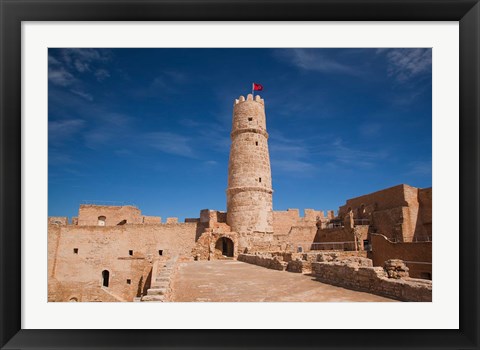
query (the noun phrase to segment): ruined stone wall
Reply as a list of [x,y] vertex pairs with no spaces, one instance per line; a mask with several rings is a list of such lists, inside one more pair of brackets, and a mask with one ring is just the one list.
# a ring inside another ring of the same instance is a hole
[[315,262],[311,264],[314,277],[321,282],[355,290],[376,294],[404,301],[409,301],[428,302],[432,301],[432,285],[431,281],[420,280],[411,278],[402,278],[398,279],[388,278],[386,273],[383,267],[366,267],[356,263],[339,261],[332,262]]
[[143,223],[143,217],[140,210],[138,208],[131,206],[114,206],[92,205],[80,205],[78,219],[78,226],[99,226],[99,217],[104,215],[105,219],[104,226],[115,226],[124,223],[124,219],[129,224],[139,224]]
[[343,261],[356,262],[360,261],[367,262],[367,266],[372,266],[372,262],[370,259],[366,259],[366,252],[346,252],[342,251],[328,252],[319,252],[297,253],[279,251],[277,252],[273,251],[271,252],[259,252],[252,254],[239,254],[238,260],[244,262],[276,270],[286,270],[290,272],[309,273],[311,272],[311,264],[318,261],[320,262]]
[[[255,232],[264,233],[273,233],[272,200],[272,187],[270,163],[268,147],[268,134],[266,130],[266,123],[264,102],[258,95],[254,100],[252,95],[248,95],[247,100],[242,96],[235,101],[233,113],[230,154],[228,172],[227,205],[227,223],[233,231],[237,232],[242,236],[248,235],[255,236]],[[240,241],[240,245],[249,245],[257,239],[244,236]]]
[[420,242],[394,243],[387,240],[387,238],[382,235],[376,234],[371,234],[372,254],[372,258],[374,266],[383,266],[384,262],[390,259],[399,259],[405,261],[409,269],[410,277],[431,279],[432,269],[432,242]]
[[[114,295],[116,299],[123,299],[130,301],[145,287],[154,260],[164,260],[176,256],[190,256],[195,242],[197,223],[130,225],[98,227],[100,226],[65,226],[49,225],[48,235],[49,267],[49,284],[58,286],[58,290],[49,290],[49,300],[62,301],[68,301],[73,291],[78,290],[81,295],[73,296],[82,301],[95,301],[103,295]],[[101,273],[105,270],[109,271],[109,287],[105,290],[101,291],[103,279]]]
[[260,255],[256,254],[239,254],[238,261],[240,261],[275,270],[285,271],[287,267],[288,263],[283,261],[282,256],[272,256],[268,254],[264,254]]

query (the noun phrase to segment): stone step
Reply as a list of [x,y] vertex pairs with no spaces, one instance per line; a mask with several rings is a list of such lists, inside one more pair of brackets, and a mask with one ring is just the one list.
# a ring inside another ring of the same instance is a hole
[[163,295],[147,295],[143,297],[142,296],[142,301],[145,302],[163,302],[165,299]]
[[154,280],[157,282],[169,282],[170,280],[170,278],[166,277],[158,277]]
[[147,295],[165,295],[167,291],[167,289],[166,288],[151,288],[147,290]]

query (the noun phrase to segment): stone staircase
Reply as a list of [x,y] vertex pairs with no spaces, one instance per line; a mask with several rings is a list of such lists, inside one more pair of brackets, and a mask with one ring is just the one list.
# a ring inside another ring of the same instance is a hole
[[147,291],[147,295],[143,296],[141,299],[142,302],[163,302],[168,301],[168,293],[170,292],[170,288],[171,280],[173,273],[178,258],[177,256],[165,262],[166,261],[155,261],[152,270],[152,278],[151,287]]

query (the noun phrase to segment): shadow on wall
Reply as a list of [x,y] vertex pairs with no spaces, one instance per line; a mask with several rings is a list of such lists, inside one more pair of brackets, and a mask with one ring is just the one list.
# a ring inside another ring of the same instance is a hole
[[409,273],[412,278],[432,279],[432,242],[399,242],[397,243],[389,241],[384,235],[378,234],[371,234],[372,246],[372,258],[374,266],[383,266],[385,261],[392,259],[399,259],[404,261],[409,269]]
[[147,277],[143,286],[143,291],[141,284],[143,277],[140,279],[139,286],[137,293],[137,297],[141,297],[143,295],[147,295],[147,292],[151,285],[152,273],[152,269],[150,269],[150,271]]

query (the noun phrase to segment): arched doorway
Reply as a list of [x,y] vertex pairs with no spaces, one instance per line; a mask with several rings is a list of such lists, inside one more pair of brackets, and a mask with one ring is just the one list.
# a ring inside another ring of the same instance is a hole
[[108,270],[104,270],[103,272],[102,270],[103,285],[104,287],[108,287],[109,285],[109,272]]
[[215,247],[216,250],[220,255],[228,257],[233,257],[234,255],[234,244],[232,240],[226,237],[222,237],[217,240]]

